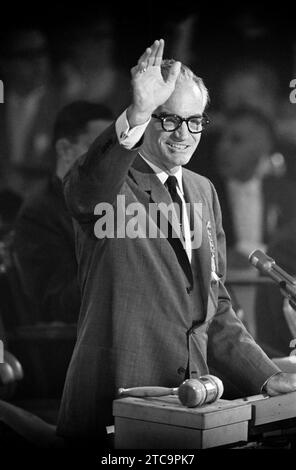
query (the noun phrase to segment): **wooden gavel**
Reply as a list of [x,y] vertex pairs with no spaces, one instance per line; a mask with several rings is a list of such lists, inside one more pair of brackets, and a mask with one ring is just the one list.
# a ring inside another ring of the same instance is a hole
[[148,386],[129,388],[125,389],[121,387],[118,391],[119,396],[147,397],[157,397],[169,395],[177,395],[180,401],[184,406],[191,407],[197,407],[207,403],[211,403],[217,400],[222,396],[224,389],[222,381],[215,376],[209,374],[200,377],[197,379],[186,379],[178,388],[171,388],[155,386]]

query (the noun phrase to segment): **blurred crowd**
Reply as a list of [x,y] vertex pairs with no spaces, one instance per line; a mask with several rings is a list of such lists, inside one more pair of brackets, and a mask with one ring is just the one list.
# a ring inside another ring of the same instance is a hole
[[62,37],[58,59],[53,63],[49,41],[41,31],[24,29],[10,32],[3,36],[1,43],[0,58],[1,77],[5,90],[5,99],[0,111],[1,136],[0,143],[0,188],[10,188],[21,196],[25,196],[37,185],[43,182],[55,166],[55,161],[51,138],[51,132],[56,114],[67,103],[82,99],[98,103],[105,103],[116,114],[127,105],[129,90],[129,75],[116,66],[113,59],[114,42],[107,24],[102,23],[91,31],[82,30],[68,42]]
[[[10,338],[8,345],[34,373],[25,384],[24,391],[31,395],[60,397],[65,373],[75,339],[75,331],[65,349],[50,350],[51,361],[62,362],[59,387],[51,387],[56,371],[49,370],[53,364],[36,362],[36,355],[49,351],[37,339],[31,352],[24,345],[25,329],[20,339],[15,334],[18,329],[34,325],[76,325],[80,300],[76,277],[75,244],[70,216],[66,213],[61,180],[78,156],[85,152],[96,136],[129,105],[130,87],[130,71],[116,62],[114,52],[118,46],[110,22],[102,21],[96,28],[82,29],[69,38],[66,32],[60,42],[59,60],[52,61],[50,43],[44,32],[34,29],[17,30],[3,35],[0,45],[0,77],[4,84],[4,102],[0,107],[0,338]],[[201,143],[188,167],[212,180],[219,196],[226,235],[229,268],[242,269],[248,267],[248,256],[252,250],[259,248],[275,256],[283,268],[296,275],[296,106],[289,101],[290,88],[282,88],[277,71],[270,63],[243,57],[224,73],[211,79],[215,99],[207,110],[211,124],[204,133]],[[262,286],[258,292],[258,339],[264,345],[270,343],[277,354],[288,354],[292,331],[284,320],[282,295],[270,286]],[[190,17],[176,27],[170,42],[171,56],[181,60],[198,74],[193,37],[194,18]],[[44,386],[44,367],[48,376]]]

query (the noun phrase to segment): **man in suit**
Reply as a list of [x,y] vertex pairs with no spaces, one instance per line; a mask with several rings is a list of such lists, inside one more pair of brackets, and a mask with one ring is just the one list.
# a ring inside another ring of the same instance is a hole
[[2,182],[3,186],[14,190],[23,196],[36,187],[40,187],[54,167],[54,162],[51,158],[50,148],[52,127],[56,113],[61,105],[61,97],[53,80],[47,40],[40,31],[33,29],[22,30],[18,28],[5,34],[1,43],[1,56],[0,65],[5,86],[5,100],[0,109],[0,129],[1,133],[0,146],[0,163]]
[[[296,375],[282,374],[257,345],[234,314],[228,294],[224,287],[225,265],[225,248],[220,209],[214,187],[207,179],[182,168],[190,159],[198,144],[205,121],[204,112],[207,102],[207,91],[202,80],[179,62],[171,61],[162,62],[164,41],[158,40],[145,51],[132,71],[133,101],[127,111],[94,142],[87,154],[80,158],[65,178],[65,191],[67,204],[75,221],[80,284],[82,289],[82,302],[78,327],[78,337],[67,375],[60,412],[57,432],[67,439],[99,445],[105,426],[112,423],[112,403],[118,388],[147,385],[178,386],[188,377],[197,377],[208,372],[208,363],[213,364],[219,373],[232,381],[246,394],[259,393],[264,385],[270,395],[296,389]],[[160,218],[165,217],[163,207],[168,207],[175,200],[176,217],[182,213],[180,237],[175,236],[177,229],[172,215],[167,238],[160,235],[162,227],[149,212],[152,204],[159,206]],[[129,217],[135,207],[150,228],[158,225],[157,237],[142,236],[128,237],[130,225],[136,222]],[[112,223],[105,214],[115,208],[114,232],[102,237],[105,223],[111,227]],[[203,210],[188,216],[185,201],[191,206],[199,202]],[[190,237],[190,222],[193,227],[193,236],[199,235],[200,244]],[[125,236],[122,229],[122,211],[126,214]]]
[[215,173],[211,175],[207,174],[215,186],[220,201],[223,220],[223,226],[226,237],[228,252],[228,265],[242,261],[242,266],[248,267],[248,256],[255,248],[264,248],[278,228],[291,219],[292,211],[290,200],[295,190],[285,174],[285,167],[283,158],[280,154],[275,152],[275,134],[270,120],[262,113],[252,108],[236,108],[228,113],[215,150]]

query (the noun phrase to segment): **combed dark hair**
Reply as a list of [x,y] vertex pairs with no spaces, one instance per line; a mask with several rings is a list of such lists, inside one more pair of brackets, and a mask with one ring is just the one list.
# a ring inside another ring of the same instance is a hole
[[89,122],[95,120],[113,120],[113,113],[108,107],[103,104],[84,101],[76,101],[67,105],[60,110],[57,115],[56,118],[53,131],[53,143],[56,143],[57,140],[61,138],[66,138],[70,140],[74,140],[86,130],[86,127]]

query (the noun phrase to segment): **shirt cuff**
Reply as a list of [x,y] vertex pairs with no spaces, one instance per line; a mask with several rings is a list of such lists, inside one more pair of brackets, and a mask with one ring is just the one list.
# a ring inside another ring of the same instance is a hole
[[117,137],[119,142],[123,147],[127,149],[131,149],[137,147],[137,145],[141,140],[146,129],[146,128],[150,121],[150,119],[141,125],[130,128],[127,118],[126,109],[118,118],[115,124]]

